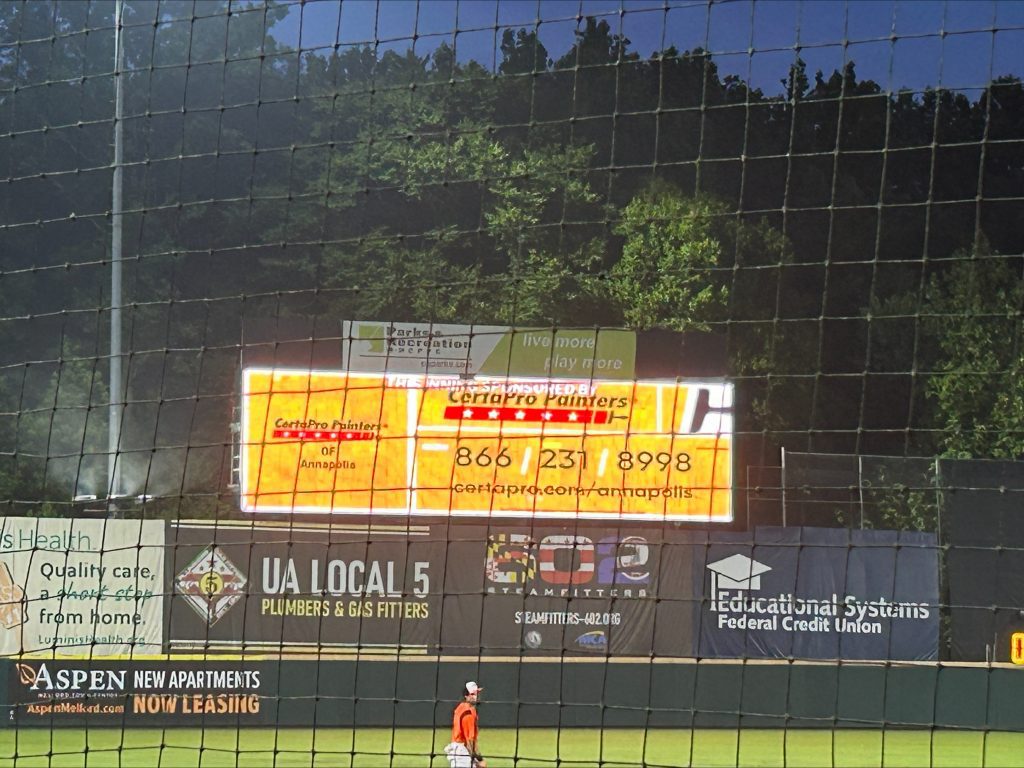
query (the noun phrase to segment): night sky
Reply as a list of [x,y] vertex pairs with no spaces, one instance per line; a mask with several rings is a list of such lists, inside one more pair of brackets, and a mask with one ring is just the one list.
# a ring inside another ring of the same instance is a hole
[[314,49],[376,43],[379,55],[390,49],[405,53],[412,45],[419,56],[429,54],[443,42],[455,47],[459,61],[475,60],[491,69],[501,62],[500,41],[504,28],[535,30],[555,60],[569,49],[580,17],[599,17],[631,41],[630,49],[645,57],[672,45],[682,51],[700,47],[711,51],[722,75],[736,74],[768,94],[777,94],[798,50],[811,75],[820,68],[826,76],[849,60],[856,62],[858,78],[876,80],[885,90],[918,89],[937,85],[966,92],[980,89],[995,77],[1024,71],[1024,3],[988,0],[952,1],[863,0],[858,2],[779,0],[720,2],[670,2],[651,0],[406,0],[329,0],[292,5],[287,18],[270,28],[278,42]]

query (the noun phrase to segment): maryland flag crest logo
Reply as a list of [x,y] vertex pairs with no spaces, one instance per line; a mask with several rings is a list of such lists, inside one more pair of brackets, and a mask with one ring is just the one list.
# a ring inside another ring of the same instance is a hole
[[523,585],[533,580],[537,571],[537,564],[533,550],[535,543],[528,534],[514,534],[501,533],[488,536],[485,571],[486,577],[491,583]]

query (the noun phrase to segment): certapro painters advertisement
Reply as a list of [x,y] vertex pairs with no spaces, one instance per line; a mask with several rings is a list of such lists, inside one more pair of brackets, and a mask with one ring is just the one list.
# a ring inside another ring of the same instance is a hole
[[104,655],[160,652],[163,635],[163,561],[165,524],[161,521],[30,518],[0,517],[0,655],[9,656],[42,651],[58,655]]

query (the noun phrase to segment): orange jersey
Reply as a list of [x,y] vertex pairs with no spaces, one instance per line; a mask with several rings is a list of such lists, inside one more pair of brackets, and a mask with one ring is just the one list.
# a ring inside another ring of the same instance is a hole
[[454,709],[452,732],[452,741],[462,744],[466,744],[471,740],[476,740],[478,733],[478,716],[475,708],[469,702],[462,702]]

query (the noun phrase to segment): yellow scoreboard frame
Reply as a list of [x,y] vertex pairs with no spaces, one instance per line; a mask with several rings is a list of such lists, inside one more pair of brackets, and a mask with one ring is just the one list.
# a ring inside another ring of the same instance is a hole
[[250,368],[242,372],[240,505],[244,512],[385,515],[475,516],[725,522],[732,521],[732,385],[724,382],[650,380],[630,381],[479,377],[470,379],[441,375],[414,375]]

